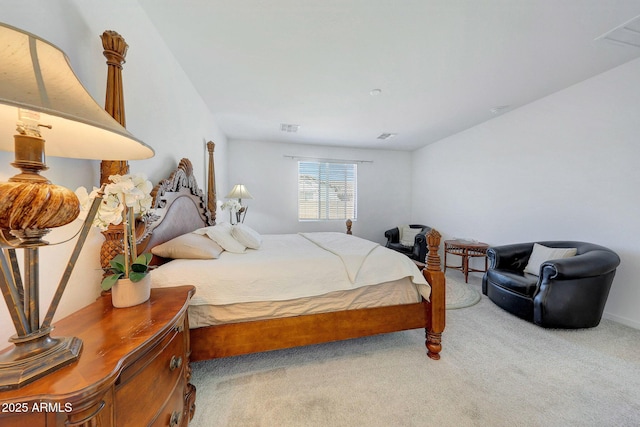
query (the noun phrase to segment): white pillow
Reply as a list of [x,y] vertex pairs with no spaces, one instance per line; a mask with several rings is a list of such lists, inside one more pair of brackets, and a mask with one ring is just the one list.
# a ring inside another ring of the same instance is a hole
[[260,234],[246,225],[240,223],[233,226],[231,233],[234,238],[239,242],[248,248],[257,249],[261,246],[262,238]]
[[400,243],[404,246],[414,246],[415,242],[415,236],[423,230],[420,228],[412,228],[408,226],[401,226],[400,231]]
[[575,256],[577,252],[577,248],[551,248],[535,243],[534,244],[533,250],[527,265],[524,270],[524,272],[538,276],[540,272],[540,267],[545,261],[566,258]]
[[234,238],[231,233],[231,226],[227,223],[222,223],[212,227],[207,227],[205,232],[207,236],[217,243],[227,251],[234,253],[245,253],[247,247]]
[[151,249],[151,253],[161,257],[175,259],[217,259],[224,250],[220,245],[206,236],[200,235],[193,233],[187,233],[166,242]]
[[228,229],[230,233],[232,227],[231,223],[224,222],[219,222],[215,224],[217,225],[205,227],[193,231],[193,233],[201,235],[206,235],[208,230],[210,230],[214,228],[215,227],[221,228]]

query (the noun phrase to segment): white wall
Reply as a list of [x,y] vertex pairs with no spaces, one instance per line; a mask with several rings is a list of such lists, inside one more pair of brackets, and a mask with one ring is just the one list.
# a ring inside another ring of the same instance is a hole
[[[226,188],[226,158],[227,146],[226,139],[217,127],[213,118],[181,68],[165,46],[163,41],[136,2],[122,0],[106,2],[95,0],[73,0],[52,2],[24,0],[3,2],[1,21],[33,33],[60,47],[68,56],[76,74],[99,105],[104,105],[107,69],[100,37],[104,30],[115,30],[124,37],[129,46],[123,73],[127,127],[132,133],[155,149],[155,157],[148,160],[131,162],[131,172],[145,172],[154,183],[167,176],[183,156],[192,160],[198,181],[203,187],[206,182],[206,141],[213,140],[216,144],[216,171],[220,188]],[[100,233],[92,233],[62,299],[56,318],[60,318],[94,301],[100,291],[99,249],[102,239]],[[51,169],[44,174],[53,182],[74,189],[79,186],[91,187],[99,182],[99,164],[94,161],[59,159],[50,157],[46,160]],[[44,315],[72,248],[73,243],[41,249],[41,315]],[[15,333],[4,302],[0,302],[0,348],[4,348],[7,338]],[[0,153],[0,179],[5,180],[17,172],[9,164],[13,159],[12,153]],[[80,227],[77,222],[51,233],[48,240],[55,242],[72,235]],[[3,130],[3,138],[12,138],[15,129]]]
[[635,60],[610,71],[417,151],[413,159],[413,220],[425,218],[446,237],[470,237],[493,245],[540,240],[582,240],[607,246],[620,254],[621,260],[605,310],[605,316],[640,329],[640,249],[638,238],[640,234],[640,169],[637,164],[640,159],[640,60]]
[[[353,226],[353,234],[380,243],[385,243],[384,231],[399,224],[408,223],[410,219],[410,191],[411,183],[410,153],[397,151],[354,149],[270,142],[231,140],[229,144],[229,187],[221,189],[218,198],[223,200],[235,183],[245,184],[254,198],[242,202],[250,207],[244,223],[264,234],[283,233],[293,233],[301,231],[346,231],[345,221],[315,222],[299,222],[297,215],[297,161],[283,156],[287,155],[348,160],[365,160],[373,162],[358,164],[358,217]],[[228,213],[224,212],[218,219],[228,221]]]

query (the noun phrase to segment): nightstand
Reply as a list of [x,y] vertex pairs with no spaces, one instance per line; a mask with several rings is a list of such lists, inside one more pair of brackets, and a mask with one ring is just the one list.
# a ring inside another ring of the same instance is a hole
[[195,387],[190,384],[188,303],[195,291],[192,285],[172,288],[152,289],[150,299],[145,303],[129,308],[113,308],[109,296],[100,297],[97,301],[57,322],[52,336],[76,336],[83,341],[82,352],[78,361],[18,389],[0,392],[0,423],[3,427],[16,426],[141,426],[146,425],[187,426],[195,409]]

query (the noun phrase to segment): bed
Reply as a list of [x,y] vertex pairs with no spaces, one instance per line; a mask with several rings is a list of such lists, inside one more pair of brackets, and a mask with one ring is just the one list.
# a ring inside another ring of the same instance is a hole
[[[201,313],[202,308],[195,305],[189,307],[191,360],[196,361],[362,337],[411,329],[425,328],[427,355],[436,361],[440,358],[442,333],[445,327],[445,280],[438,252],[441,236],[435,229],[427,235],[428,253],[425,268],[420,272],[426,281],[428,290],[411,302],[395,299],[385,305],[370,307],[370,301],[386,298],[391,294],[408,294],[407,284],[389,283],[384,288],[374,285],[357,290],[355,294],[338,290],[331,295],[333,305],[337,299],[344,306],[333,306],[329,310],[318,309],[317,298],[309,297],[316,308],[309,310],[306,304],[310,302],[304,298],[293,301],[295,307],[281,306],[277,309],[261,307],[260,315],[246,316],[246,309],[215,315],[215,319],[211,319],[210,313]],[[153,189],[153,214],[145,217],[138,230],[139,241],[138,252],[148,252],[178,237],[202,228],[215,226],[216,199],[214,143],[207,144],[208,157],[207,194],[203,193],[195,179],[191,162],[183,158],[173,172]],[[107,95],[105,109],[124,126],[124,102],[121,72],[127,45],[118,33],[104,32],[118,37],[103,37],[104,54],[108,58]],[[101,263],[121,252],[122,240],[120,229],[104,233],[105,241],[101,250]],[[101,164],[101,183],[110,175],[128,173],[128,163],[103,160]],[[174,262],[154,255],[153,263],[162,266]],[[248,308],[250,312],[256,311],[261,302],[251,301]],[[346,235],[351,235],[352,221],[346,220]],[[203,292],[196,291],[196,299]],[[370,293],[374,288],[378,293]]]
[[[335,286],[330,279],[321,279],[319,275],[323,267],[314,267],[316,260],[308,264],[300,264],[300,259],[287,261],[286,256],[278,253],[278,248],[289,245],[304,245],[296,252],[305,253],[316,251],[311,247],[329,245],[325,241],[313,242],[303,235],[264,235],[261,248],[239,256],[225,252],[215,260],[172,260],[154,255],[153,263],[159,266],[152,274],[152,286],[173,286],[198,281],[186,276],[186,272],[196,271],[198,263],[218,263],[230,259],[232,264],[243,258],[245,265],[238,264],[237,276],[261,277],[269,263],[280,263],[289,275],[300,275],[299,283],[309,282],[312,287],[322,286],[318,282],[326,280],[330,290],[321,296],[287,294],[279,296],[276,309],[271,302],[260,301],[255,292],[237,304],[232,304],[221,296],[224,292],[208,291],[197,284],[196,295],[189,309],[191,354],[192,361],[232,356],[355,338],[410,329],[425,328],[427,354],[432,359],[440,359],[441,337],[445,324],[445,284],[438,253],[440,234],[434,230],[428,235],[429,253],[425,269],[421,272],[407,257],[395,253],[411,265],[415,274],[410,278],[389,280],[384,284],[370,284],[350,290]],[[215,225],[215,179],[213,155],[214,145],[209,143],[208,197],[203,194],[194,177],[191,162],[184,158],[167,179],[162,180],[153,190],[154,212],[145,223],[139,250],[148,252],[180,236],[192,234],[196,230],[206,230]],[[348,274],[366,278],[365,265],[382,262],[371,256],[381,251],[394,252],[375,244],[379,247],[372,249],[365,262],[350,273],[343,259],[352,260],[352,251],[342,256],[333,252],[324,255],[324,262],[342,263]],[[334,233],[330,237],[339,246],[352,243],[361,247],[360,239],[345,233]],[[234,275],[228,271],[217,274],[226,280],[227,285],[234,282]],[[270,253],[274,258],[262,260],[257,256]],[[209,308],[219,304],[218,311],[211,314]],[[308,233],[317,238],[330,233]],[[292,244],[289,238],[302,239]],[[384,300],[389,296],[396,298],[389,301]],[[206,302],[215,299],[214,304]],[[246,270],[253,265],[254,270]]]

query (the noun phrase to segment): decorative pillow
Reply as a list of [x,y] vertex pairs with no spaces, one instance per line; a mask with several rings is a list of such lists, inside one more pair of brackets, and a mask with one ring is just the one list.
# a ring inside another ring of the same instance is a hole
[[246,225],[240,223],[233,226],[231,233],[234,238],[239,242],[248,248],[257,249],[261,246],[262,238],[260,234]]
[[538,276],[540,271],[541,264],[549,260],[567,258],[575,256],[577,252],[577,248],[551,248],[535,243],[534,244],[533,250],[527,265],[524,270],[524,272]]
[[400,230],[400,243],[404,246],[414,246],[415,242],[415,236],[423,230],[420,228],[412,228],[407,225],[405,226],[401,226]]
[[224,222],[219,222],[215,224],[217,225],[205,227],[193,231],[193,233],[201,235],[206,235],[208,231],[216,227],[219,228],[228,229],[230,233],[232,227],[231,223]]
[[218,244],[227,251],[234,253],[245,253],[247,247],[234,238],[231,233],[231,225],[227,223],[222,223],[212,227],[207,227],[205,232],[207,236]]
[[217,259],[224,250],[220,245],[206,236],[193,233],[186,233],[151,249],[153,254],[161,257],[175,259]]

